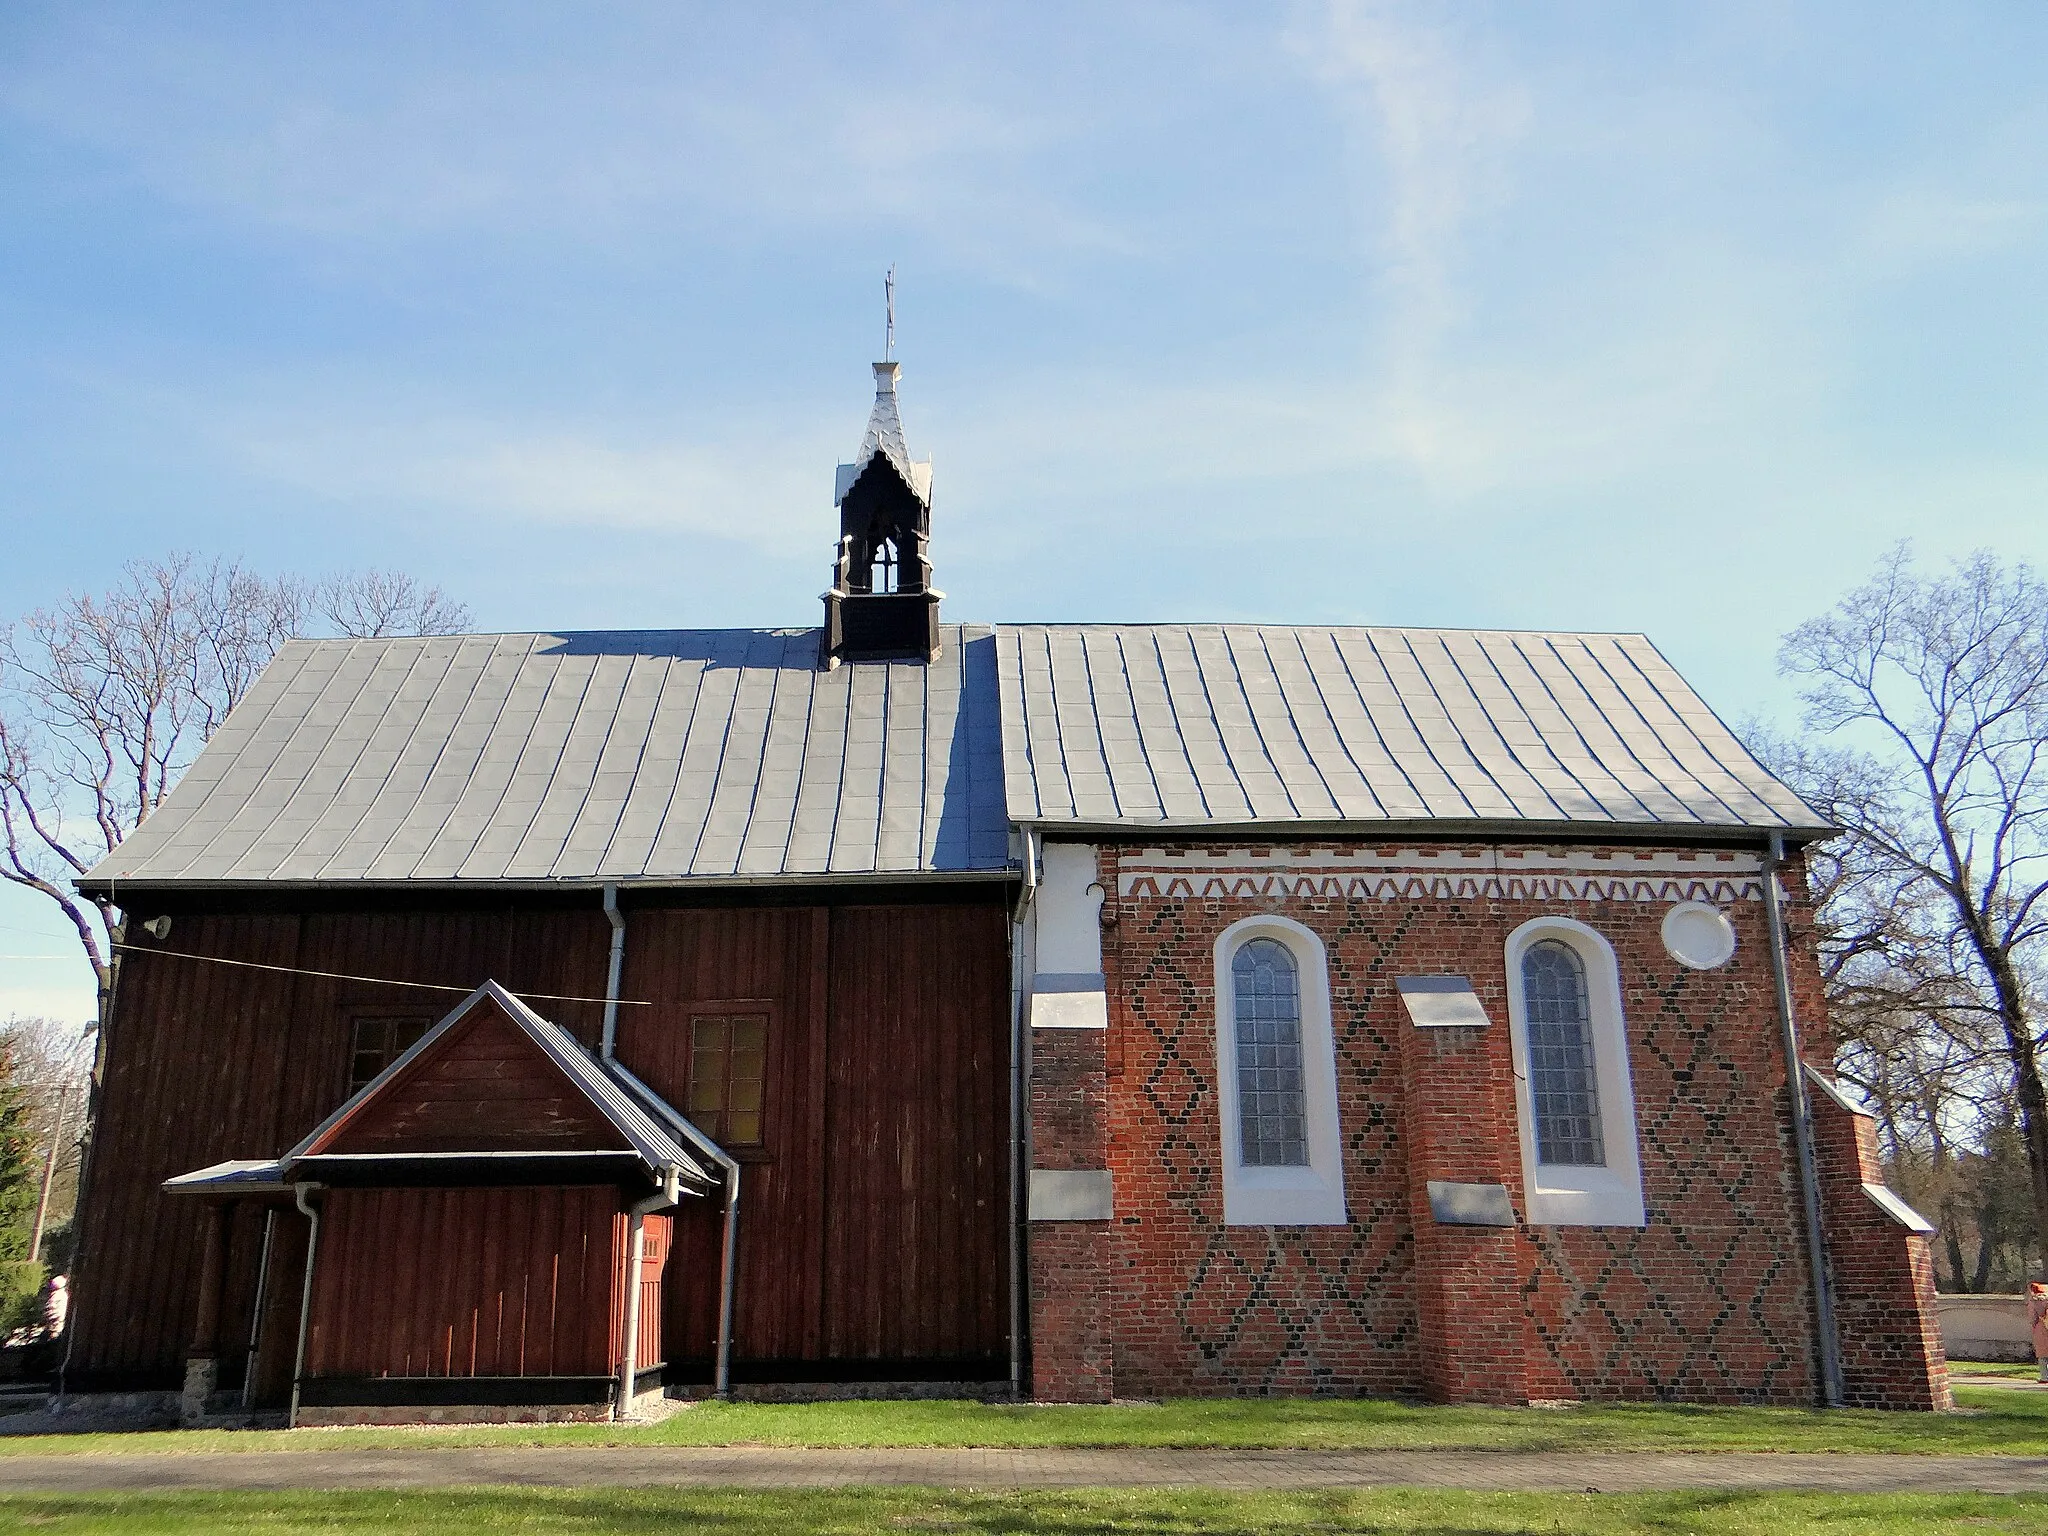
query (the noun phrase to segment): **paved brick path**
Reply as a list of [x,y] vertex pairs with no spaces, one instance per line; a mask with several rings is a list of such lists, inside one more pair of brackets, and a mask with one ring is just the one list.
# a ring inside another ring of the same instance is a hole
[[0,1456],[0,1492],[189,1489],[406,1488],[465,1485],[817,1487],[886,1484],[986,1489],[1104,1486],[1200,1486],[1241,1489],[1419,1486],[1491,1490],[1635,1492],[1680,1489],[2048,1493],[2048,1458],[1839,1454],[1553,1454],[1280,1450],[876,1449],[586,1447]]

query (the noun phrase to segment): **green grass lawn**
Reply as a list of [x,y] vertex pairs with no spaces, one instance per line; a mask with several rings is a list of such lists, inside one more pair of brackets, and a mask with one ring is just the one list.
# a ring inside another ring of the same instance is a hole
[[1847,1451],[2048,1455],[2048,1395],[1995,1386],[1962,1387],[1957,1414],[1660,1406],[1511,1409],[1421,1406],[1382,1400],[1286,1399],[1188,1399],[1152,1406],[997,1406],[968,1402],[866,1402],[783,1405],[702,1403],[655,1424],[260,1431],[178,1431],[0,1437],[0,1454],[74,1453],[598,1444],[707,1446],[741,1444],[841,1447],[1264,1447],[1548,1451]]
[[1285,1494],[1095,1490],[967,1494],[916,1488],[787,1492],[503,1489],[404,1493],[268,1493],[0,1497],[0,1527],[60,1535],[165,1533],[405,1533],[512,1532],[548,1536],[603,1532],[634,1536],[711,1532],[724,1536],[824,1536],[828,1533],[1159,1533],[1163,1536],[1243,1536],[1272,1532],[1385,1532],[1413,1536],[1696,1534],[1700,1536],[1850,1536],[1854,1533],[2048,1532],[2048,1496],[1677,1493],[1646,1495],[1489,1494],[1395,1490]]

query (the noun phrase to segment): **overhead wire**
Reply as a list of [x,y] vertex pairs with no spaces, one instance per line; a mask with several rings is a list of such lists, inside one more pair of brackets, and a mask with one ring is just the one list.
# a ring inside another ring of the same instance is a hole
[[[477,989],[471,986],[430,983],[351,974],[233,959],[121,942],[111,945],[117,951],[181,959],[275,973],[467,995]],[[603,1004],[608,1000],[602,997],[533,993],[507,988],[514,996],[533,1001]],[[649,1000],[616,999],[620,1006],[653,1006]]]

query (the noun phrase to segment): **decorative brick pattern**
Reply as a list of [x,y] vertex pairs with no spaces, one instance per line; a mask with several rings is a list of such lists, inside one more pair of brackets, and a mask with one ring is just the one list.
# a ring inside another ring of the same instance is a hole
[[1954,1406],[1935,1305],[1933,1257],[1930,1238],[1901,1226],[1864,1193],[1863,1183],[1883,1183],[1874,1118],[1852,1111],[1821,1088],[1810,1093],[1822,1191],[1823,1219],[1834,1286],[1846,1400],[1849,1406],[1894,1409],[1946,1409]]
[[[1755,856],[1679,850],[1492,848],[1480,862],[1549,882],[1426,883],[1390,893],[1343,884],[1474,861],[1472,849],[1325,844],[1217,850],[1197,844],[1102,850],[1104,965],[1112,990],[1102,1113],[1117,1210],[1095,1271],[1094,1232],[1033,1233],[1033,1319],[1066,1331],[1033,1338],[1048,1363],[1033,1376],[1041,1395],[1106,1394],[1078,1318],[1062,1312],[1061,1284],[1099,1298],[1115,1394],[1424,1394],[1477,1402],[1551,1398],[1810,1404],[1815,1398],[1815,1339]],[[1515,926],[1550,912],[1589,923],[1613,944],[1620,964],[1648,1214],[1645,1228],[1446,1228],[1428,1220],[1427,1178],[1505,1183],[1525,1214],[1509,1060],[1504,943]],[[1228,1228],[1222,1224],[1213,942],[1231,922],[1273,911],[1313,928],[1328,947],[1349,1227]],[[1718,971],[1688,971],[1665,952],[1658,929],[1671,901],[1700,895],[1694,864],[1737,928],[1738,953]],[[1400,974],[1467,974],[1494,1023],[1418,1039],[1394,993]],[[1055,1102],[1088,1084],[1055,1075],[1040,1031],[1032,1085],[1033,1127],[1060,1128],[1036,1153],[1037,1166],[1075,1166],[1097,1108]],[[1814,1054],[1820,979],[1810,961],[1795,957],[1795,985]],[[1793,900],[1795,945],[1808,914]]]

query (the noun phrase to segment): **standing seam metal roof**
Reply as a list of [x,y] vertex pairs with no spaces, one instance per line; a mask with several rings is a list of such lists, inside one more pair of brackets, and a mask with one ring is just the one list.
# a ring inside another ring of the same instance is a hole
[[1002,625],[997,633],[1010,817],[1047,826],[1123,827],[1435,822],[1585,826],[1825,829],[1825,821],[1764,769],[1642,636],[1300,626],[1296,625]]
[[613,881],[1002,871],[1008,862],[992,630],[947,625],[940,660],[818,668],[816,629],[512,635],[289,643],[156,813],[87,877],[97,883]]
[[1438,825],[1826,830],[1823,820],[1762,768],[1642,636],[1255,625],[1051,625],[945,626],[940,660],[817,667],[818,630],[671,631],[294,642],[286,647],[151,819],[87,876],[87,884],[584,882],[966,875],[1006,871],[1012,822],[1085,828]]

